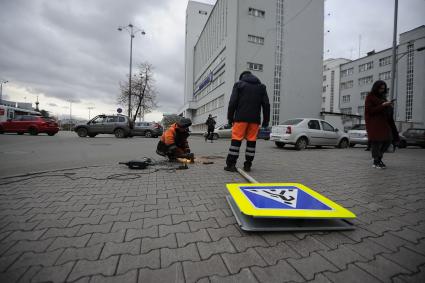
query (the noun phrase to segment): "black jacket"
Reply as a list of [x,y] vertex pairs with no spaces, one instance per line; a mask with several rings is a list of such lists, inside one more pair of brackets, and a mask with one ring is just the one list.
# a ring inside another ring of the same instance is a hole
[[208,126],[208,129],[212,129],[213,130],[215,126],[216,122],[215,121],[213,118],[208,118],[205,124]]
[[239,81],[234,84],[228,107],[228,115],[227,115],[229,123],[238,122],[244,122],[261,124],[261,107],[263,110],[263,126],[268,126],[270,118],[270,106],[265,84],[264,86],[258,78],[251,74],[247,74]]

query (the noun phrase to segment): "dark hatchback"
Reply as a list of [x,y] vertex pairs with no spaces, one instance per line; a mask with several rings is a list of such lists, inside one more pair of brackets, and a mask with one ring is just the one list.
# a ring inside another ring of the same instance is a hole
[[423,148],[425,148],[425,129],[423,128],[410,128],[408,129],[402,133],[400,142],[399,146],[400,148],[404,148],[407,146],[419,146]]

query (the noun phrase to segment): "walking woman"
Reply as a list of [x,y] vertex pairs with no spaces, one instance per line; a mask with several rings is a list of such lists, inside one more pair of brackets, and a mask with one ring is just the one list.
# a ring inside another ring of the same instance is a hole
[[371,143],[371,149],[373,161],[373,168],[382,169],[386,168],[386,166],[382,160],[384,153],[392,139],[391,127],[389,113],[392,113],[393,103],[386,100],[386,96],[388,91],[386,83],[380,80],[374,83],[370,92],[367,96],[365,102],[365,115],[366,127],[368,138]]

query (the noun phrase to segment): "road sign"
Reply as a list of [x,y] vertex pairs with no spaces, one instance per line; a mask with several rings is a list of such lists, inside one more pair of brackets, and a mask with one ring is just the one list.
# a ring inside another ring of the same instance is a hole
[[295,183],[281,183],[251,184],[227,184],[227,187],[234,201],[242,213],[249,216],[257,217],[280,218],[300,218],[304,219],[315,218],[329,218],[348,219],[357,217],[353,213],[325,197],[318,193],[301,184]]

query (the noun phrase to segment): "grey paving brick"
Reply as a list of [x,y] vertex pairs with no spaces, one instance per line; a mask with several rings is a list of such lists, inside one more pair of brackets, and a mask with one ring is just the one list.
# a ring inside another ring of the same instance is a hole
[[36,229],[53,228],[62,228],[67,227],[70,221],[70,219],[58,219],[56,220],[43,220],[36,228]]
[[367,260],[371,260],[372,259],[378,254],[384,253],[384,252],[388,253],[392,252],[390,250],[384,247],[369,239],[365,239],[361,242],[356,244],[350,245],[352,244],[345,244],[344,246],[351,249],[355,252],[361,255],[367,259]]
[[127,229],[126,235],[125,237],[125,241],[130,241],[137,238],[152,237],[150,238],[159,237],[158,226],[152,226],[152,227],[145,229]]
[[394,235],[404,239],[410,241],[414,243],[417,243],[419,240],[424,238],[424,234],[406,227],[398,231],[391,231],[390,233]]
[[136,270],[132,270],[122,275],[118,275],[110,277],[107,277],[100,275],[93,276],[90,281],[90,283],[133,283],[137,282],[137,276],[138,271]]
[[53,251],[44,253],[38,253],[28,252],[23,254],[10,268],[10,269],[14,269],[18,268],[31,266],[33,265],[52,266],[57,259],[63,251],[64,250],[57,250]]
[[91,210],[85,210],[81,211],[73,211],[64,213],[61,217],[61,219],[78,218],[86,218],[90,216],[92,212]]
[[242,236],[241,232],[233,225],[231,225],[223,228],[219,228],[215,229],[216,228],[211,228],[207,229],[207,230],[211,237],[213,241],[216,241],[224,237],[237,236],[235,237]]
[[202,205],[195,206],[183,207],[183,210],[185,214],[188,214],[196,212],[207,212],[208,210],[205,205],[202,204]]
[[109,233],[105,233],[107,234],[101,233],[96,233],[92,234],[92,235],[87,245],[87,246],[94,245],[100,243],[113,242],[118,243],[123,242],[125,234],[125,231],[121,230],[118,230],[120,231]]
[[425,266],[422,266],[418,269],[420,270],[416,273],[410,274],[409,275],[401,274],[393,278],[393,282],[401,282],[406,283],[404,282],[410,283],[425,282]]
[[233,254],[230,254],[226,253],[222,254],[222,257],[225,263],[229,270],[231,274],[239,273],[242,268],[253,266],[266,266],[267,264],[266,263],[257,252],[253,248],[249,248],[247,251]]
[[255,277],[252,272],[248,269],[242,269],[242,271],[241,272],[237,274],[224,277],[221,277],[217,275],[215,275],[210,278],[210,282],[213,283],[224,283],[229,282],[227,283],[236,282],[242,282],[246,283],[255,282],[259,282]]
[[141,239],[136,239],[130,242],[118,243],[116,243],[110,242],[105,244],[100,258],[103,259],[108,257],[112,255],[129,254],[139,254],[141,245]]
[[360,283],[368,282],[372,283],[377,282],[382,282],[375,277],[372,276],[372,275],[353,264],[349,264],[347,269],[339,272],[334,273],[332,272],[325,272],[324,275],[332,281],[335,282]]
[[378,255],[375,259],[369,262],[365,263],[356,263],[357,266],[381,280],[385,282],[390,282],[392,277],[400,273],[404,273],[408,274],[410,272],[401,266],[387,259],[380,255]]
[[406,240],[401,238],[394,235],[389,232],[383,234],[383,236],[375,238],[373,237],[367,239],[369,239],[374,242],[380,245],[385,247],[390,250],[395,252],[396,251],[402,246],[403,246],[410,243]]
[[[145,212],[145,208],[144,205],[139,205],[141,206],[125,207],[119,208],[119,213],[122,214],[131,213],[129,214],[138,213],[143,213]],[[118,209],[117,207],[116,209]]]
[[410,243],[405,245],[405,247],[410,249],[410,250],[414,251],[423,255],[425,255],[425,238],[424,240],[420,240],[419,243]]
[[91,217],[79,217],[73,218],[71,222],[68,225],[68,227],[72,227],[76,225],[90,224],[95,225],[95,224],[99,224],[100,220],[102,216],[95,216]]
[[100,204],[85,204],[82,210],[93,210],[93,212],[97,210],[104,210],[108,209],[109,205],[109,203],[104,203]]
[[2,232],[11,232],[19,230],[22,231],[30,231],[34,229],[41,221],[39,220],[40,221],[26,222],[12,222],[8,224],[1,229]]
[[75,263],[71,262],[66,264],[58,266],[54,266],[46,267],[40,270],[32,279],[33,282],[64,282],[74,265],[74,264]]
[[189,221],[187,222],[191,231],[193,232],[197,231],[201,229],[212,228],[219,228],[219,226],[215,218],[210,218],[206,220],[196,221]]
[[189,261],[199,261],[200,257],[195,244],[190,244],[185,247],[181,248],[170,249],[168,248],[161,248],[161,266],[162,268],[167,267],[173,263],[175,262],[188,260]]
[[242,237],[229,237],[234,246],[239,252],[247,250],[248,248],[255,247],[268,247],[269,245],[262,237],[254,235],[248,235],[250,236]]
[[87,234],[96,233],[107,233],[111,231],[111,226],[112,228],[113,223],[107,223],[103,224],[97,224],[93,225],[87,224],[82,226],[80,230],[79,230],[77,234],[78,236]]
[[389,254],[384,254],[382,255],[383,257],[396,263],[412,272],[416,272],[419,270],[419,266],[424,265],[425,265],[425,256],[422,255],[410,250],[403,247],[401,247],[399,251],[395,253]]
[[[20,283],[23,282],[31,282],[31,278],[32,280],[36,274],[40,272],[43,268],[42,266],[31,266],[26,270],[20,278],[18,282]],[[0,282],[2,282],[1,280]],[[35,282],[34,280],[33,282]]]
[[130,221],[132,221],[140,219],[150,218],[154,219],[158,217],[158,211],[156,210],[149,210],[151,211],[139,212],[132,212],[131,214]]
[[61,236],[68,237],[72,237],[76,235],[81,226],[73,226],[75,227],[67,228],[50,228],[42,235],[40,239],[53,238],[59,237]]
[[253,272],[260,282],[303,282],[304,280],[298,272],[284,260],[280,260],[276,265],[261,267],[256,266],[251,268],[252,272]]
[[322,255],[325,258],[336,266],[341,269],[346,269],[346,266],[351,263],[361,261],[367,261],[367,259],[354,251],[354,250],[348,248],[344,246],[342,246],[337,249],[336,249],[329,251],[319,251],[318,253]]
[[339,245],[344,244],[350,243],[354,244],[356,242],[342,233],[334,232],[330,232],[322,235],[317,235],[311,236],[315,239],[324,244],[328,247],[332,249],[336,249]]
[[205,229],[203,229],[196,232],[182,233],[176,233],[177,241],[179,247],[181,247],[185,246],[189,243],[200,242],[208,242],[212,241],[209,235]]
[[182,232],[188,232],[190,231],[189,226],[187,222],[183,222],[178,224],[172,225],[159,225],[159,236],[162,237],[169,234],[173,233]]
[[167,215],[180,214],[184,214],[183,209],[182,207],[175,207],[177,208],[167,209],[158,210],[158,217],[162,217]]
[[177,243],[176,239],[175,234],[170,234],[168,235],[163,237],[155,238],[144,238],[142,239],[141,248],[141,253],[145,253],[155,249],[164,248],[175,248],[177,247]]
[[56,265],[60,265],[65,263],[67,262],[85,259],[86,260],[94,260],[98,259],[104,244],[98,244],[96,245],[87,247],[79,248],[67,248],[61,255],[56,262]]
[[82,277],[100,274],[106,276],[110,276],[114,274],[117,266],[119,256],[114,256],[104,260],[100,260],[92,261],[82,260],[78,261],[72,271],[69,275],[67,280],[72,281],[76,280]]
[[187,213],[189,214],[177,215],[171,215],[173,224],[177,224],[182,222],[193,221],[199,221],[200,219],[197,213]]
[[110,208],[120,208],[129,207],[127,208],[133,207],[133,205],[134,201],[122,201],[124,202],[120,202],[110,203]]
[[21,254],[15,253],[10,255],[5,255],[1,257],[0,258],[0,273],[3,272],[5,272],[9,266],[10,266],[19,258]]
[[360,227],[356,227],[356,229],[348,231],[346,231],[340,232],[350,238],[356,242],[361,242],[364,238],[371,237],[376,237],[380,236],[376,234],[364,229]]
[[45,233],[47,229],[40,229],[42,230],[24,231],[15,231],[2,241],[2,242],[13,241],[26,240],[30,241],[34,241],[39,239],[43,233]]
[[288,241],[296,241],[299,239],[292,233],[265,233],[267,234],[263,234],[262,237],[268,243],[273,246],[279,243],[285,242]]
[[108,215],[104,215],[101,220],[100,224],[108,223],[112,222],[123,221],[129,221],[130,219],[130,213],[128,213],[126,214]]
[[48,250],[53,250],[61,248],[74,247],[84,247],[90,239],[91,235],[82,235],[84,236],[74,237],[60,237],[56,238],[54,242],[48,247]]
[[[112,215],[117,215],[120,211],[120,209],[118,208],[111,208],[107,209],[94,209],[91,215],[89,216],[99,216]],[[123,214],[125,214],[125,212],[120,213]]]
[[304,258],[298,259],[288,259],[287,261],[307,280],[311,280],[314,278],[314,274],[321,272],[328,271],[338,271],[338,269],[323,257],[316,253],[313,253],[309,256]]
[[286,241],[285,243],[304,257],[315,251],[319,251],[320,250],[325,251],[330,249],[326,246],[314,238],[309,236],[301,240],[295,241],[297,242],[290,241]]
[[140,255],[130,255],[126,254],[121,256],[117,272],[119,274],[125,273],[130,270],[135,269],[143,268],[158,269],[160,266],[160,250],[154,250],[148,253]]
[[222,238],[221,240],[209,243],[202,242],[198,242],[197,244],[198,250],[202,259],[206,259],[210,257],[215,254],[226,253],[236,253],[236,250],[228,238]]
[[210,259],[198,262],[183,262],[183,266],[186,282],[197,282],[200,278],[210,276],[216,275],[220,276],[228,275],[227,269],[222,259],[218,255],[214,255]]
[[185,281],[183,270],[181,263],[175,263],[167,268],[163,268],[154,270],[148,269],[139,269],[139,283],[150,282],[165,282],[184,283]]
[[8,271],[4,273],[0,273],[0,282],[8,282],[6,283],[13,282],[18,282],[18,281],[28,269],[28,267],[22,267],[20,268],[9,270]]
[[163,216],[165,217],[151,218],[145,218],[144,221],[143,228],[148,228],[152,226],[158,226],[162,224],[165,225],[172,225],[171,216]]
[[29,252],[35,252],[37,253],[44,252],[47,248],[54,240],[55,239],[51,238],[49,239],[34,241],[19,241],[4,254],[5,255],[10,255],[14,253]]
[[198,214],[201,220],[205,220],[211,218],[225,218],[226,216],[222,211],[218,209],[219,210],[200,212],[198,212]]
[[[68,205],[56,206],[56,208],[55,212],[77,212],[81,211],[84,207],[84,205],[80,204],[75,204],[71,205]],[[51,206],[53,206],[52,204]]]
[[139,219],[139,220],[124,222],[115,222],[113,226],[111,231],[113,232],[116,231],[130,229],[141,229],[143,226],[144,219]]
[[282,259],[293,258],[298,258],[302,257],[299,254],[284,243],[280,243],[275,246],[269,247],[256,247],[255,249],[260,255],[269,265],[273,265],[277,263],[278,261]]

